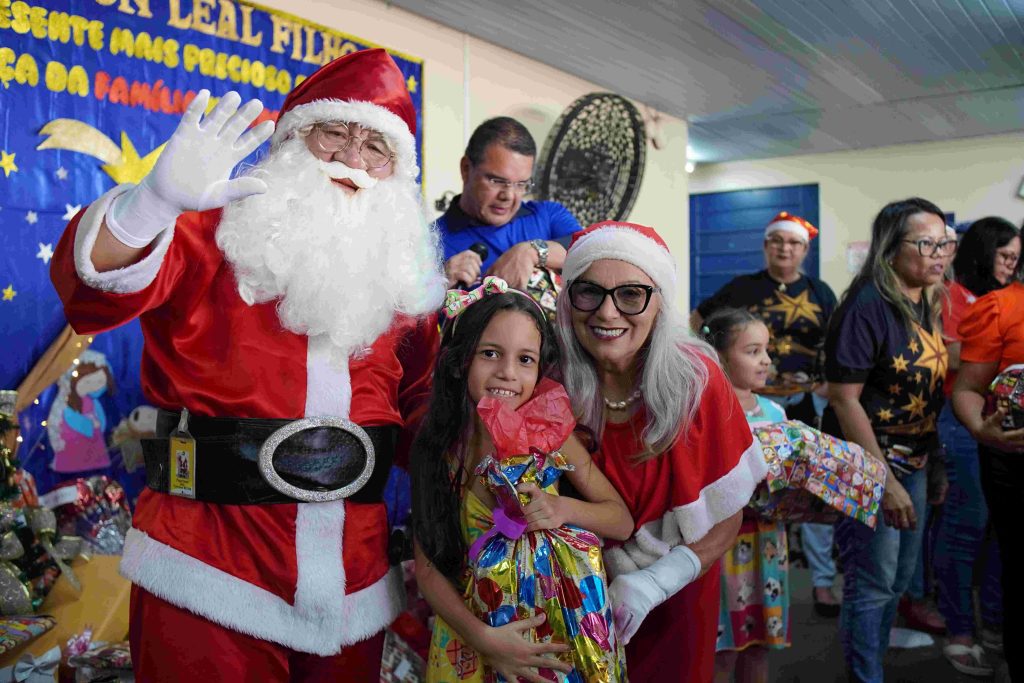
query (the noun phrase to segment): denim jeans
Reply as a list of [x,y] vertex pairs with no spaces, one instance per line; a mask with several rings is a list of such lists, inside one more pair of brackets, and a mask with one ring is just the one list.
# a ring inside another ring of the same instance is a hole
[[915,529],[898,530],[886,525],[880,514],[876,530],[845,516],[836,525],[836,538],[844,569],[843,599],[840,616],[840,639],[851,681],[870,683],[881,683],[883,679],[883,659],[888,645],[889,633],[894,622],[899,598],[907,589],[918,561],[923,534],[927,484],[925,470],[919,470],[907,475],[899,475],[898,479],[911,498],[918,520]]
[[[934,568],[939,596],[938,608],[946,620],[949,634],[953,636],[973,635],[975,630],[972,589],[976,559],[982,547],[988,519],[988,510],[982,490],[981,475],[977,444],[966,429],[956,419],[947,403],[940,416],[939,431],[947,456],[947,474],[949,485],[946,501],[940,520],[934,553]],[[997,543],[990,543],[983,567],[984,573],[979,578],[982,619],[987,624],[998,626],[1002,624],[1001,562]]]
[[836,568],[832,555],[834,528],[832,524],[804,523],[800,525],[801,542],[811,573],[813,587],[833,587],[836,572]]

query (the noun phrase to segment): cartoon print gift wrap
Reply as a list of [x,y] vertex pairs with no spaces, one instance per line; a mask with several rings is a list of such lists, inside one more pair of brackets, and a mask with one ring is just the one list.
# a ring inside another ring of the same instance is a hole
[[760,442],[769,470],[766,480],[759,484],[749,506],[765,517],[782,521],[832,522],[844,514],[873,528],[877,525],[878,511],[884,491],[886,472],[884,465],[866,453],[859,445],[833,437],[796,420],[752,427],[753,434]]
[[987,417],[1001,408],[1005,414],[1002,423],[1003,430],[1010,430],[1024,427],[1024,365],[1014,365],[1008,367],[993,380],[989,387],[983,411],[983,416]]
[[[541,381],[532,399],[514,412],[501,402],[484,397],[477,409],[494,442],[495,454],[484,459],[476,470],[497,500],[493,513],[494,527],[475,541],[470,550],[469,608],[493,627],[545,613],[547,621],[528,635],[535,642],[570,643],[571,651],[560,656],[575,668],[567,675],[542,668],[542,676],[573,682],[625,681],[624,652],[615,635],[600,542],[594,533],[568,524],[556,529],[527,532],[520,505],[528,502],[528,497],[516,492],[517,485],[531,483],[555,495],[557,479],[570,467],[558,450],[576,427],[569,400],[562,386],[550,380]],[[496,679],[492,671],[486,677]]]

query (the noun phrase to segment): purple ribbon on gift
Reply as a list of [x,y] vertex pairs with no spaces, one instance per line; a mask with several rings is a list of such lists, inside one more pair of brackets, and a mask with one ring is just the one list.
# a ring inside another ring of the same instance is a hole
[[477,558],[482,550],[491,539],[499,533],[511,540],[520,538],[528,526],[525,520],[514,519],[505,512],[504,508],[499,505],[493,509],[494,526],[474,541],[470,548],[470,558]]

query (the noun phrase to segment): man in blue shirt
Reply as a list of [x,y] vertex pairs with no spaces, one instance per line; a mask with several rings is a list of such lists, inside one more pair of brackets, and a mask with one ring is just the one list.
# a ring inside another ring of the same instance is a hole
[[[454,198],[446,213],[437,220],[443,246],[446,275],[450,283],[473,284],[485,273],[502,277],[513,287],[524,289],[535,267],[561,270],[570,236],[582,228],[569,211],[556,202],[523,201],[523,197],[532,189],[533,166],[536,155],[536,145],[528,130],[519,122],[509,117],[499,117],[485,121],[473,133],[460,164],[463,186],[462,193]],[[487,258],[482,260],[470,247],[479,243],[487,246]]]

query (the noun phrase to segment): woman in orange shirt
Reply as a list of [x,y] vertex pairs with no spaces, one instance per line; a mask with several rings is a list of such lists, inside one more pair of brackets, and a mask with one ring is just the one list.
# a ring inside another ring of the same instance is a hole
[[[1019,531],[1018,521],[1020,493],[1024,488],[1024,429],[1004,431],[1001,426],[1004,415],[1001,411],[983,419],[982,412],[988,387],[998,373],[1013,365],[1024,363],[1024,285],[1019,281],[981,297],[966,313],[958,329],[961,338],[960,369],[953,392],[953,408],[956,416],[978,441],[983,489],[1002,555],[1008,558],[1014,555],[1012,546]],[[1011,678],[1024,681],[1024,670],[1022,628],[1016,617],[1024,607],[1022,584],[1014,579],[1013,572],[1004,572],[1003,578],[1004,648]]]

